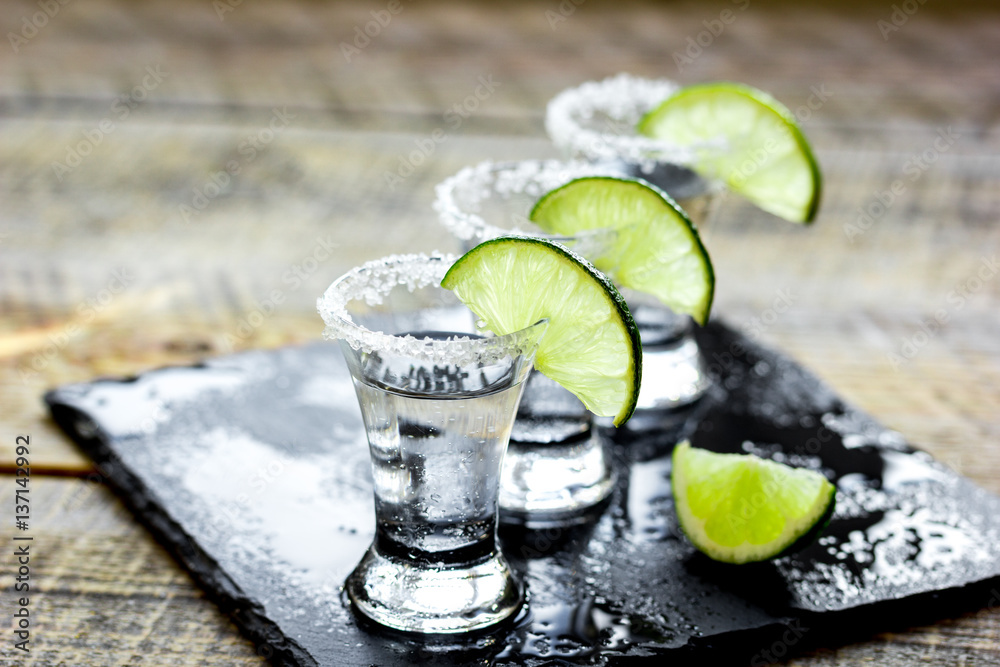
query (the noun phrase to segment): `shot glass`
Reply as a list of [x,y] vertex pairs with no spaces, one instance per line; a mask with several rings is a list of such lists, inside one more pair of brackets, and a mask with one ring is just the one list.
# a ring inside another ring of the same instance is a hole
[[500,473],[514,418],[546,321],[504,336],[483,335],[474,328],[475,317],[439,282],[456,257],[440,255],[401,255],[366,263],[337,279],[317,302],[326,326],[324,337],[339,340],[357,393],[371,454],[376,522],[374,541],[345,583],[346,594],[358,612],[378,623],[400,631],[433,634],[468,632],[494,625],[516,614],[525,596],[499,549],[496,532]]
[[599,81],[591,81],[562,91],[547,104],[545,126],[550,138],[566,159],[617,165],[621,171],[654,184],[669,194],[681,205],[702,232],[712,216],[725,187],[721,180],[697,173],[691,166],[711,164],[716,157],[725,154],[728,148],[722,140],[682,146],[638,134],[636,128],[643,116],[681,88],[676,82],[664,79],[648,79],[622,74]]
[[[615,230],[607,229],[589,230],[571,237],[557,237],[544,232],[528,218],[531,208],[542,195],[577,178],[588,176],[610,176],[622,178],[635,178],[633,171],[619,162],[600,162],[544,160],[527,160],[511,162],[487,162],[463,169],[437,186],[435,206],[444,225],[468,246],[496,236],[514,233],[552,238],[571,247],[584,256],[595,257],[611,242]],[[622,289],[639,330],[643,347],[643,377],[635,415],[628,426],[633,429],[654,428],[663,413],[692,403],[706,391],[710,383],[704,360],[692,334],[694,324],[689,317],[678,315],[649,295]],[[687,201],[693,210],[706,214],[711,209],[706,199],[714,196],[715,191],[710,189]],[[696,225],[705,221],[693,218]],[[531,405],[527,400],[522,411]]]
[[[513,427],[508,454],[502,471],[500,495],[500,522],[536,528],[570,525],[590,520],[593,511],[611,495],[616,482],[609,441],[592,413],[570,392],[535,370],[531,375]],[[570,247],[586,257],[611,239],[602,229],[575,237],[556,236],[543,232],[526,217],[536,199],[549,190],[582,175],[626,175],[618,166],[554,161],[523,161],[519,162],[486,162],[464,169],[437,185],[434,207],[445,227],[468,249],[484,241],[504,235],[515,234],[548,238]]]
[[[601,165],[613,165],[625,174],[652,183],[672,196],[689,215],[703,237],[725,190],[723,181],[696,172],[691,166],[710,164],[729,149],[721,140],[684,147],[637,134],[636,128],[641,118],[680,88],[678,83],[664,79],[649,79],[621,74],[599,81],[592,81],[564,90],[548,103],[546,113],[546,131],[567,160],[582,160]],[[709,387],[705,363],[693,337],[693,320],[647,300],[630,301],[636,321],[644,329],[645,369],[651,379],[639,406],[648,409],[681,407],[698,399]],[[632,425],[642,426],[641,418]],[[653,390],[657,378],[660,386]]]

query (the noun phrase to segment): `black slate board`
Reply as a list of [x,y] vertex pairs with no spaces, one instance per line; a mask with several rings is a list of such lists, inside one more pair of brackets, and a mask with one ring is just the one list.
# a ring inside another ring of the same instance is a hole
[[[328,343],[234,355],[191,367],[159,369],[130,380],[102,380],[59,388],[45,395],[55,421],[92,457],[133,510],[276,665],[492,665],[661,664],[668,655],[674,664],[726,658],[730,664],[762,664],[808,647],[866,636],[878,631],[991,605],[1000,579],[1000,502],[842,401],[798,364],[716,322],[697,333],[717,383],[703,401],[646,433],[613,433],[620,482],[609,504],[590,523],[570,529],[541,531],[501,530],[505,553],[527,584],[531,604],[513,624],[471,638],[433,641],[384,632],[357,619],[343,602],[340,586],[370,542],[374,523],[367,446],[353,389],[338,346]],[[824,536],[793,556],[751,566],[722,566],[699,555],[680,535],[670,500],[669,457],[673,444],[681,437],[716,451],[748,451],[823,470],[838,483],[838,509]]]

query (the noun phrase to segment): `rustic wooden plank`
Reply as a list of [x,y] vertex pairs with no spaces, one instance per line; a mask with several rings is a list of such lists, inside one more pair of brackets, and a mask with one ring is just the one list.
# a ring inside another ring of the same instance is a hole
[[[994,67],[1000,45],[996,8],[982,3],[927,3],[897,31],[884,34],[877,23],[890,17],[893,7],[854,2],[835,10],[796,3],[740,3],[708,5],[691,1],[658,5],[591,0],[552,26],[546,12],[560,13],[558,4],[511,3],[466,7],[457,2],[409,4],[350,62],[341,50],[372,17],[370,3],[270,3],[252,6],[245,2],[220,18],[209,2],[131,4],[102,0],[64,9],[15,54],[9,53],[0,74],[0,92],[5,98],[4,113],[66,117],[82,106],[106,115],[115,98],[141,84],[147,66],[161,65],[168,74],[135,112],[146,115],[162,107],[161,117],[231,118],[245,108],[300,107],[357,128],[390,129],[408,121],[402,110],[438,116],[474,91],[479,76],[494,74],[502,86],[470,123],[478,132],[495,132],[504,119],[518,122],[522,131],[537,131],[541,108],[556,91],[580,81],[625,71],[685,80],[740,79],[773,91],[795,108],[807,102],[813,86],[825,85],[833,95],[812,120],[874,135],[889,129],[919,122],[976,124],[995,145]],[[23,18],[39,10],[32,0],[18,0],[0,19],[3,35],[21,30]],[[728,8],[734,17],[717,38],[702,32]],[[675,56],[691,51],[692,63],[678,65]],[[131,57],[120,56],[123,43]]]
[[[0,181],[11,230],[0,252],[10,279],[0,283],[4,311],[0,339],[3,397],[10,410],[0,448],[9,454],[12,432],[41,431],[53,444],[39,463],[84,472],[89,466],[47,426],[38,397],[47,387],[104,374],[126,374],[169,363],[189,363],[206,354],[313,339],[320,334],[313,301],[331,279],[362,257],[420,249],[454,250],[458,246],[437,223],[430,207],[434,184],[462,166],[490,156],[500,159],[554,154],[545,140],[453,137],[393,192],[381,177],[411,150],[418,135],[290,129],[247,165],[228,190],[185,223],[178,207],[192,202],[252,128],[175,127],[135,122],[110,136],[104,149],[59,182],[51,177],[50,161],[88,125],[74,122],[56,128],[32,121],[7,120],[0,163],[29,169],[35,178]],[[984,447],[997,432],[995,393],[998,346],[987,332],[996,329],[1000,280],[987,280],[956,309],[947,304],[948,293],[972,280],[982,261],[1000,249],[1000,229],[981,222],[1000,212],[1000,197],[993,187],[1000,160],[980,153],[972,140],[964,140],[938,163],[890,209],[852,242],[844,233],[859,207],[873,201],[875,189],[899,175],[906,153],[821,149],[828,192],[819,221],[809,229],[781,223],[728,196],[706,237],[718,271],[717,312],[748,328],[786,292],[794,302],[766,331],[860,405],[912,437],[911,423],[927,423],[928,436],[916,440],[927,445],[973,432]],[[939,388],[916,374],[932,352],[956,364],[938,373],[954,397],[974,378],[982,390],[963,404],[975,406],[972,424],[958,407],[930,426],[926,405],[942,404]],[[941,306],[949,306],[951,322],[897,373],[886,359]],[[241,335],[240,323],[277,289],[283,301],[263,325]],[[301,280],[290,274],[319,250],[325,239],[337,245]],[[116,270],[135,280],[122,290]]]
[[[257,652],[267,653],[267,646],[254,647],[200,590],[101,483],[92,481],[31,477],[32,524],[28,534],[35,539],[30,543],[30,577],[31,651],[27,656],[15,650],[6,639],[0,646],[0,664],[33,667],[64,665],[135,665],[139,664],[235,666],[266,665]],[[13,477],[4,476],[0,500],[6,508],[14,503]],[[0,575],[6,583],[12,581],[18,564],[6,556],[0,565]],[[7,584],[0,593],[0,605],[6,610],[14,610],[17,598]]]
[[[267,646],[256,647],[240,636],[231,623],[201,591],[99,481],[32,478],[32,578],[33,650],[29,661],[13,655],[7,641],[0,645],[0,664],[39,666],[74,664],[97,666],[131,664],[235,666],[263,665]],[[886,666],[911,665],[930,660],[939,665],[986,665],[997,659],[1000,634],[1000,596],[994,607],[932,625],[887,634],[837,650],[822,650],[789,663],[803,667],[817,667],[871,660]],[[13,502],[13,484],[5,484],[0,492],[0,502],[6,506]],[[9,582],[15,564],[5,558],[0,566],[0,577]],[[12,591],[6,586],[0,594],[0,606],[6,609],[13,607]]]
[[[856,2],[829,8],[793,3],[753,4],[680,71],[673,58],[729,5],[586,2],[553,27],[545,14],[559,3],[468,6],[458,2],[410,4],[353,63],[345,60],[339,45],[370,19],[371,3],[244,3],[220,19],[209,2],[143,3],[97,0],[66,5],[17,53],[3,49],[0,89],[0,470],[10,470],[14,434],[29,433],[44,446],[33,458],[37,471],[86,476],[92,467],[48,421],[38,397],[50,385],[198,360],[202,355],[311,340],[319,334],[312,301],[329,279],[362,257],[415,248],[455,249],[430,212],[432,184],[466,164],[484,159],[554,156],[542,132],[542,108],[556,91],[584,80],[625,71],[689,81],[724,78],[748,81],[774,92],[794,109],[807,102],[813,88],[825,86],[832,96],[804,122],[827,175],[824,209],[813,229],[783,226],[730,198],[708,240],[719,271],[718,312],[747,327],[768,314],[782,290],[792,290],[796,302],[762,331],[763,338],[789,351],[857,404],[993,492],[1000,492],[1000,346],[997,342],[1000,281],[991,276],[956,308],[949,300],[1000,247],[995,65],[1000,55],[1000,25],[996,8],[976,3],[927,3],[886,39],[878,28],[893,7]],[[40,593],[47,648],[32,664],[260,664],[253,651],[108,495],[74,480],[43,480],[47,560],[42,573],[59,584]],[[1000,626],[995,610],[810,656],[793,664],[993,664]],[[286,108],[296,117],[191,224],[178,211],[231,159],[241,160],[240,143],[267,126],[276,108]],[[845,229],[949,125],[961,136],[853,243]],[[448,140],[396,191],[386,188],[383,177],[438,126],[448,130]],[[116,126],[78,167],[59,180],[51,167],[107,116]],[[318,237],[332,233],[344,240],[332,257],[294,287],[282,277],[314,251]],[[445,113],[491,74],[501,85],[458,129],[448,127]],[[937,311],[947,306],[948,323],[897,369],[887,359]],[[136,280],[89,319],[80,313],[124,266]],[[159,64],[168,74],[120,119],[114,105]],[[276,288],[285,300],[264,324],[241,337],[240,322]],[[17,0],[0,17],[4,36],[40,9],[33,0]],[[45,353],[76,324],[82,329],[50,359]],[[37,358],[38,373],[24,377]]]

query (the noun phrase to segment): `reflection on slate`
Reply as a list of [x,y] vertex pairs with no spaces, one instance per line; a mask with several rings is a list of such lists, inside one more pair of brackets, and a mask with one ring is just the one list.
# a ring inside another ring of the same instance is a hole
[[[590,524],[560,531],[501,530],[505,552],[528,586],[531,607],[509,626],[468,639],[428,641],[369,628],[345,607],[339,588],[370,542],[374,527],[368,452],[354,391],[337,345],[321,344],[218,358],[199,366],[156,370],[130,381],[102,381],[62,387],[45,396],[56,421],[101,465],[125,500],[276,665],[488,665],[661,664],[665,654],[680,662],[727,655],[757,665],[811,645],[846,641],[905,623],[987,606],[1000,574],[1000,499],[985,493],[848,405],[792,360],[753,344],[717,322],[698,333],[717,383],[714,391],[697,406],[648,432],[615,434],[620,483],[608,506]],[[797,554],[772,562],[739,567],[718,565],[701,556],[680,536],[669,491],[670,449],[680,437],[716,451],[745,451],[821,470],[838,483],[837,511],[826,534]]]

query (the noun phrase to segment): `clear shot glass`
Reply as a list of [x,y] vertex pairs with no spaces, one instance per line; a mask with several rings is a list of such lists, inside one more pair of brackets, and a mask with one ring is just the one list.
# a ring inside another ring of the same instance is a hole
[[501,468],[517,409],[546,321],[502,337],[475,332],[475,316],[439,283],[455,256],[401,255],[366,263],[337,279],[317,302],[326,326],[324,337],[339,340],[356,390],[370,447],[376,520],[374,541],[345,583],[346,594],[358,612],[380,624],[400,631],[433,634],[468,632],[492,626],[517,613],[525,596],[499,549],[496,531]]
[[[529,214],[536,201],[547,192],[582,176],[607,176],[636,179],[633,171],[619,162],[602,162],[543,160],[526,160],[507,162],[485,162],[463,169],[437,186],[435,207],[443,224],[467,245],[471,246],[493,237],[511,233],[551,238],[571,247],[586,257],[596,257],[613,239],[614,229],[589,230],[572,237],[559,237],[546,233],[529,220]],[[693,322],[689,317],[676,314],[652,296],[622,289],[639,330],[643,348],[643,377],[635,415],[626,427],[637,431],[655,428],[665,413],[688,405],[701,397],[711,384],[706,365],[693,335]],[[718,193],[710,187],[686,202],[695,210],[706,215],[712,209],[708,200]],[[526,401],[521,412],[528,410],[534,401]],[[704,223],[705,218],[691,219],[696,225]]]
[[[546,110],[546,130],[555,145],[567,159],[615,166],[627,175],[648,181],[670,194],[689,215],[703,237],[725,191],[724,182],[705,175],[713,170],[705,168],[727,152],[728,148],[722,139],[684,147],[638,134],[636,128],[642,117],[679,89],[679,83],[664,79],[646,79],[624,73],[598,81],[590,81],[561,92],[550,101]],[[637,299],[632,305],[634,316],[644,332],[644,371],[651,379],[640,409],[681,407],[700,398],[710,385],[705,370],[705,363],[694,339],[692,319],[656,305],[653,301]],[[653,378],[664,378],[656,391],[652,387]],[[643,419],[638,419],[631,426],[642,428]],[[699,174],[691,165],[702,165]]]
[[672,196],[687,213],[702,233],[713,215],[725,187],[721,180],[706,176],[707,170],[695,171],[693,165],[710,165],[729,150],[722,139],[683,147],[637,133],[637,125],[644,115],[658,106],[681,87],[678,83],[664,79],[649,79],[623,74],[598,81],[590,81],[561,92],[547,104],[545,124],[550,138],[566,159],[616,165],[623,172],[656,185]]
[[[536,528],[585,522],[613,491],[615,480],[610,441],[596,425],[595,418],[575,396],[536,371],[530,377],[514,425],[507,457],[501,476],[500,521]],[[542,231],[527,218],[532,206],[542,194],[575,178],[595,175],[628,176],[617,164],[568,163],[553,161],[486,162],[464,169],[437,185],[434,205],[444,226],[468,249],[488,239],[513,233],[547,238],[560,242],[587,256],[592,256],[613,239],[609,230],[592,230],[574,237],[553,236]],[[660,305],[638,310],[653,327],[661,326]],[[639,294],[633,294],[630,303],[647,303]],[[648,378],[645,368],[647,351],[644,347],[644,392]],[[672,381],[678,376],[671,372],[664,375]],[[640,392],[639,405],[643,406],[644,398]]]

